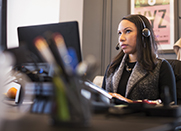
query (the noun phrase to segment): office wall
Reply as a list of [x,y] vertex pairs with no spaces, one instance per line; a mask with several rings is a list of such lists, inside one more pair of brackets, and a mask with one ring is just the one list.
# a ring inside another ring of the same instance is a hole
[[77,21],[79,22],[80,42],[82,39],[82,28],[83,8],[83,0],[52,0],[54,1],[48,0],[32,0],[28,1],[22,0],[7,0],[7,47],[10,48],[17,47],[19,46],[18,42],[17,33],[17,27],[20,26],[36,25],[41,24],[53,23],[69,21]]
[[21,0],[7,0],[7,47],[10,48],[17,47],[19,46],[18,42],[17,31],[17,27],[20,26],[25,26],[34,25],[51,23],[55,23],[59,22],[59,14],[60,4],[60,0],[52,0],[55,2],[53,2],[49,0],[27,0],[29,1]]
[[95,56],[100,67],[96,70],[95,75],[103,75],[108,64],[111,60],[118,52],[115,48],[115,47],[117,43],[117,26],[123,16],[129,14],[129,1],[121,0],[98,0],[100,1],[94,0],[85,0],[84,3],[83,25],[83,43],[82,48],[84,59],[87,55],[91,54]]
[[[83,60],[84,58],[85,60],[87,56],[91,54],[92,55],[96,57],[97,61],[98,65],[99,63],[99,67],[97,70],[97,72],[100,72],[101,70],[101,68],[104,57],[102,54],[103,48],[102,50],[103,36],[103,23],[102,25],[103,19],[103,4],[104,0],[84,0],[83,26],[82,47]],[[105,31],[104,33],[106,33]]]
[[178,32],[178,37],[181,38],[181,0],[178,0],[177,8],[178,10],[178,14],[176,20],[178,20],[177,26],[179,31]]
[[78,21],[79,25],[80,41],[82,46],[82,31],[83,15],[83,2],[85,1],[81,0],[60,0],[60,17],[59,21],[61,22],[68,21]]

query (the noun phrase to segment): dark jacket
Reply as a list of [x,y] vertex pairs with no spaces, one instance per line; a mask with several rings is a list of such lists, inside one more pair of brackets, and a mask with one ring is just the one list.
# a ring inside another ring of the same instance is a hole
[[177,104],[179,104],[180,106],[181,102],[181,61],[177,60],[166,60],[169,62],[173,69],[176,80],[176,84],[177,96]]

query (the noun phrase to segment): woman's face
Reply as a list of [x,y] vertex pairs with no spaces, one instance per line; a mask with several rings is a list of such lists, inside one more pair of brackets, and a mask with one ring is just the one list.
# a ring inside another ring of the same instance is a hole
[[119,36],[118,41],[119,42],[122,49],[124,53],[129,54],[135,54],[136,52],[136,47],[137,33],[137,29],[134,23],[131,22],[127,20],[122,20],[119,24],[118,28],[118,32]]

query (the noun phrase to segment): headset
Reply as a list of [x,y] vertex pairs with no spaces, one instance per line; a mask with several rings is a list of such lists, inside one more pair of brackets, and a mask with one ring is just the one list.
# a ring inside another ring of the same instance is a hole
[[145,36],[146,38],[150,36],[150,31],[147,27],[146,29],[146,26],[143,20],[139,15],[138,17],[141,21],[143,25],[144,29],[143,27],[142,34],[142,40],[144,44],[144,48],[146,48],[146,43],[144,41]]
[[147,27],[146,29],[146,26],[143,20],[139,15],[138,17],[141,21],[143,25],[144,29],[142,31],[142,35],[145,37],[149,37],[150,35],[150,31]]

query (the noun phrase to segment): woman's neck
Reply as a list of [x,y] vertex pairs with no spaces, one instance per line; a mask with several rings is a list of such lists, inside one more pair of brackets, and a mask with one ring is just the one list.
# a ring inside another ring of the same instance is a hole
[[137,60],[137,55],[136,54],[132,55],[134,54],[129,54],[129,62],[136,62]]

